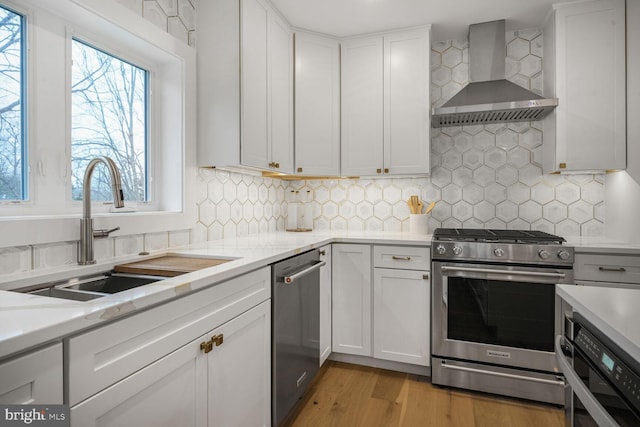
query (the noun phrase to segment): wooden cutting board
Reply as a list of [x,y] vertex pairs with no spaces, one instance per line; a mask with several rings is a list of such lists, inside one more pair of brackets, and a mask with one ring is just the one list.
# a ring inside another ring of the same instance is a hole
[[116,265],[114,268],[116,272],[141,274],[172,277],[209,267],[219,265],[231,260],[228,259],[202,258],[175,256],[162,256],[159,257],[131,263]]

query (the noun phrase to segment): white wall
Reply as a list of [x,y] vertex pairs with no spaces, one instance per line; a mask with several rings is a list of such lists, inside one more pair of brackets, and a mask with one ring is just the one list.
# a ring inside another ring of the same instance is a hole
[[640,243],[640,3],[636,0],[627,1],[627,146],[627,167],[626,171],[608,174],[606,180],[606,210],[605,229],[608,237],[625,240],[634,243]]

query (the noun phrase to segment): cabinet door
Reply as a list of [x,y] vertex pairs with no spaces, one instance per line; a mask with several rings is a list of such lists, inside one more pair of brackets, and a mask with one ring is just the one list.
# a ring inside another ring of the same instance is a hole
[[371,250],[369,245],[335,244],[332,249],[332,347],[334,352],[368,356],[372,356],[371,349]]
[[150,365],[88,399],[71,408],[71,426],[86,427],[99,426],[103,427],[138,426],[191,426],[195,427],[206,425],[207,414],[206,387],[206,359],[200,348],[200,343],[205,340],[205,336],[182,347]]
[[63,404],[63,377],[62,344],[58,343],[0,364],[0,404]]
[[555,86],[559,104],[555,111],[556,141],[556,162],[546,167],[548,171],[563,170],[567,171],[621,169],[626,168],[626,91],[625,4],[624,0],[599,0],[559,5],[555,11]]
[[326,265],[320,269],[320,365],[322,365],[331,353],[332,333],[331,327],[332,321],[332,249],[331,244],[320,248],[320,260],[326,262]]
[[270,157],[269,161],[270,169],[286,173],[293,173],[293,62],[293,44],[292,33],[287,23],[282,20],[272,9],[269,13],[269,37],[268,41],[269,63],[269,129]]
[[268,140],[269,129],[268,124],[268,56],[267,52],[269,7],[261,0],[241,0],[241,64],[240,69],[242,74],[241,85],[241,161],[243,165],[267,169],[269,161]]
[[374,349],[373,354],[375,358],[428,366],[430,358],[430,288],[429,273],[425,271],[402,270],[374,268]]
[[298,31],[295,35],[295,162],[296,172],[311,175],[340,175],[340,48],[338,40]]
[[341,112],[341,153],[342,175],[373,175],[382,174],[383,162],[383,42],[382,37],[368,37],[348,40],[344,41],[341,48],[342,107]]
[[384,37],[384,162],[385,174],[425,174],[429,172],[430,162],[430,114],[429,107],[430,45],[428,28],[396,33]]
[[208,338],[215,335],[223,337],[219,346],[214,346],[211,352],[207,354],[208,374],[208,405],[209,411],[208,426],[271,426],[271,301],[266,301],[211,332]]

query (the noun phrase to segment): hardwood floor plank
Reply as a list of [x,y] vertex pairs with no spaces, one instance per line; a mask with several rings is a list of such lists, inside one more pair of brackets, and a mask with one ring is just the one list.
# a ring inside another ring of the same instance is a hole
[[312,385],[294,415],[283,427],[359,427],[417,427],[498,427],[502,426],[533,427],[564,427],[564,411],[554,406],[455,389],[433,386],[427,378],[374,368],[329,361]]

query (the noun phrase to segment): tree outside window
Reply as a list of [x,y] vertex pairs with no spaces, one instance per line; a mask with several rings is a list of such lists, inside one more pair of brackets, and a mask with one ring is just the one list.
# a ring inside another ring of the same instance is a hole
[[[71,145],[72,199],[82,200],[82,186],[85,169],[92,158],[101,155],[111,157],[120,169],[125,200],[141,202],[148,200],[147,181],[147,71],[117,58],[78,40],[72,40],[72,55],[73,62],[72,79],[72,141]],[[94,173],[91,187],[93,200],[111,200],[110,180],[106,168],[98,167]]]
[[0,6],[0,200],[24,200],[26,196],[25,164],[26,162],[24,136],[24,70],[23,63],[24,17]]

